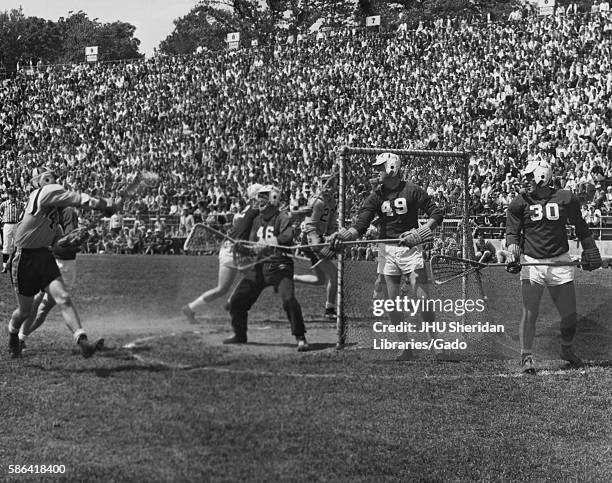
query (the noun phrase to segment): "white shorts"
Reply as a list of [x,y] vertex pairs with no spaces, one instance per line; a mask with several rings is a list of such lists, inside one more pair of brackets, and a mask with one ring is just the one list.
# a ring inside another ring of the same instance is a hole
[[76,259],[65,260],[56,258],[56,263],[60,271],[65,287],[68,292],[72,291],[76,282],[77,272]]
[[424,268],[424,261],[422,253],[417,247],[408,248],[392,244],[378,243],[378,269],[376,273],[386,275],[401,275],[410,273]]
[[[523,266],[520,273],[520,280],[528,280],[546,286],[556,286],[574,281],[574,276],[575,266]],[[561,262],[573,262],[568,252],[558,256],[550,258],[537,259],[526,255],[521,255],[521,263],[531,263],[544,262],[548,263]]]
[[219,259],[219,267],[223,266],[229,268],[236,269],[234,262],[233,253],[233,244],[228,241],[224,241],[220,248],[218,257]]

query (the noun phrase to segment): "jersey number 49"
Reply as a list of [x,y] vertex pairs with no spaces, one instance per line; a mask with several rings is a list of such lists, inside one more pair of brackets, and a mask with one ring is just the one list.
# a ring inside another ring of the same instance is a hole
[[405,198],[397,198],[393,200],[393,204],[388,200],[384,201],[381,206],[381,210],[386,216],[391,217],[396,215],[400,215],[408,213],[408,207],[407,202]]

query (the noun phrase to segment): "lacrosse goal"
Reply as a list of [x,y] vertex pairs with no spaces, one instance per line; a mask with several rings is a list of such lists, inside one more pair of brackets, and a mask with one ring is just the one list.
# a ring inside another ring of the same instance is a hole
[[[362,245],[347,245],[338,258],[338,293],[337,348],[362,349],[374,358],[397,359],[408,342],[416,343],[420,350],[411,350],[416,358],[446,358],[454,360],[498,357],[501,353],[500,342],[507,339],[504,334],[498,336],[489,332],[450,332],[451,328],[481,327],[494,321],[488,320],[482,276],[478,271],[466,274],[442,285],[427,283],[429,309],[433,308],[438,326],[424,333],[420,332],[422,318],[403,304],[403,322],[415,324],[416,331],[393,332],[384,305],[386,295],[374,289],[378,278],[376,258],[377,245],[366,240],[379,238],[373,226]],[[434,234],[434,241],[422,246],[426,269],[430,270],[429,260],[435,253],[474,259],[473,226],[469,217],[469,194],[468,179],[469,153],[463,152],[354,147],[344,147],[339,153],[339,195],[338,206],[340,226],[351,226],[355,220],[361,204],[373,189],[372,178],[376,175],[372,163],[379,153],[390,152],[399,155],[402,162],[401,179],[413,182],[432,193],[442,192],[445,197],[432,196],[444,212],[444,221]],[[401,298],[415,300],[409,284],[403,281]],[[419,217],[422,222],[426,222],[427,215],[420,212]],[[455,349],[449,348],[448,343],[455,342]]]

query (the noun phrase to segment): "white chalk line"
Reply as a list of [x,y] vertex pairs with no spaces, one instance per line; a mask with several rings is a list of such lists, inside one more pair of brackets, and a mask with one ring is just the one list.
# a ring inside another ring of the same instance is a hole
[[[203,366],[174,363],[151,357],[145,357],[135,352],[140,344],[153,340],[176,336],[176,332],[167,334],[150,336],[137,339],[124,345],[123,348],[132,351],[132,357],[143,364],[160,367],[172,370],[180,370],[232,374],[245,374],[262,377],[281,377],[311,379],[354,379],[403,380],[446,381],[469,380],[504,379],[514,379],[523,378],[536,380],[541,377],[572,376],[586,376],[593,374],[610,372],[607,367],[597,366],[578,369],[540,369],[534,374],[523,374],[518,369],[518,361],[516,371],[495,373],[440,375],[422,374],[410,371],[417,366],[418,362],[397,362],[407,365],[407,373],[394,375],[354,373],[310,373],[280,372],[252,369],[238,369],[215,366]],[[196,331],[191,333],[199,334],[202,332]]]

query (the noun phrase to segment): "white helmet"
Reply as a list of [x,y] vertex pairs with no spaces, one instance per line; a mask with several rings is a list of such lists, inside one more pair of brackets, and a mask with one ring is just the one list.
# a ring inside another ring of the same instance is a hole
[[528,174],[533,174],[535,183],[539,186],[547,186],[552,178],[552,169],[549,163],[543,160],[533,160],[528,163],[526,167],[521,174],[524,176]]
[[400,172],[401,166],[401,161],[399,156],[393,153],[386,152],[378,155],[377,156],[372,166],[377,166],[384,165],[386,173],[390,176],[398,176]]
[[264,186],[258,183],[254,183],[254,184],[249,185],[246,190],[246,196],[248,200],[252,200],[257,198],[258,191]]
[[321,175],[319,179],[320,187],[320,193],[330,195],[334,192],[337,182],[337,173],[331,172],[333,173],[325,173]]
[[268,205],[274,206],[278,206],[280,203],[280,193],[279,189],[272,185],[264,185],[260,187],[257,193],[258,196],[262,194],[268,194],[268,198],[265,204],[260,203],[260,209]]
[[57,175],[52,167],[48,166],[40,166],[33,169],[31,174],[32,174],[31,184],[36,188],[39,188],[46,185],[56,183],[57,179]]

